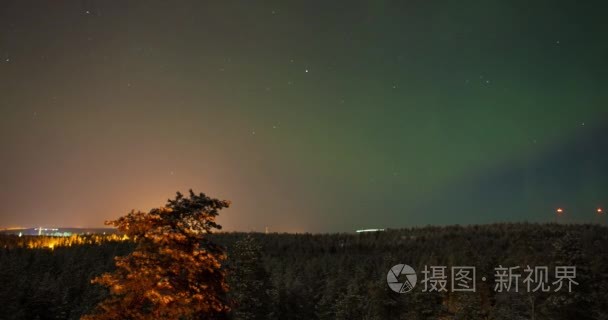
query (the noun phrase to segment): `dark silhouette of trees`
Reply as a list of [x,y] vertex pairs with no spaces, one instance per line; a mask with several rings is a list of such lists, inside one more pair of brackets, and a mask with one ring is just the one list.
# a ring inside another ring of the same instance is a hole
[[232,316],[236,319],[250,320],[251,319],[268,319],[270,315],[271,295],[271,288],[270,279],[262,261],[261,246],[251,235],[247,235],[241,240],[237,241],[230,252],[229,268],[228,269],[229,273],[230,297],[234,304],[232,308]]
[[106,223],[116,227],[138,243],[133,253],[123,257],[116,257],[116,270],[111,273],[106,273],[94,279],[93,282],[107,287],[111,295],[99,305],[93,314],[82,317],[87,320],[120,319],[214,319],[223,318],[228,311],[226,300],[227,286],[225,280],[225,272],[220,266],[225,257],[223,249],[208,239],[207,235],[220,228],[215,219],[220,210],[229,206],[229,202],[211,198],[202,193],[196,195],[191,190],[188,198],[178,192],[174,200],[169,200],[165,207],[154,209],[149,212],[131,212],[117,220]]
[[[538,319],[608,319],[608,276],[608,230],[605,226],[589,225],[525,224],[496,224],[491,225],[464,227],[453,226],[404,229],[371,234],[313,234],[206,233],[201,243],[215,243],[227,248],[227,259],[221,263],[229,285],[228,297],[234,300],[234,311],[226,316],[233,319],[259,318],[266,314],[268,319],[334,319],[338,318],[389,319]],[[123,271],[114,265],[113,256],[127,256],[141,246],[140,241],[116,241],[109,238],[103,241],[77,241],[69,247],[28,246],[38,237],[0,235],[0,319],[79,319],[82,314],[90,313],[99,302],[120,298],[101,286],[90,285],[90,280],[104,273],[116,274]],[[549,281],[555,280],[553,267],[560,265],[577,267],[577,285],[571,290],[525,293],[525,283],[519,282],[520,292],[494,292],[494,268],[500,264],[507,266],[549,266]],[[477,291],[468,293],[422,292],[421,271],[425,265],[477,265]],[[418,283],[412,291],[404,294],[396,293],[389,289],[386,282],[386,273],[396,263],[408,263],[419,273]],[[211,316],[193,315],[182,319],[205,318]],[[162,252],[158,248],[149,255],[158,257]],[[227,299],[220,289],[219,299],[225,303]],[[153,305],[149,302],[143,306],[150,311]],[[168,262],[160,261],[162,266],[171,266]],[[171,233],[164,229],[159,235]],[[212,317],[224,316],[221,312]],[[130,319],[126,316],[115,319]]]

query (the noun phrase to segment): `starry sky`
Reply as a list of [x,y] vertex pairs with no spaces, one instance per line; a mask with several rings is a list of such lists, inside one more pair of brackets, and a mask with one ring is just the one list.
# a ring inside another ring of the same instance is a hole
[[595,222],[595,208],[608,204],[608,49],[605,1],[420,1],[27,1],[7,0],[0,3],[0,227],[61,226],[96,227],[133,209],[147,210],[160,206],[178,190],[202,192],[234,202],[219,218],[226,230],[295,232],[344,232],[362,228],[393,228],[437,224],[478,224],[510,221],[555,222],[555,208],[564,207],[564,222]]

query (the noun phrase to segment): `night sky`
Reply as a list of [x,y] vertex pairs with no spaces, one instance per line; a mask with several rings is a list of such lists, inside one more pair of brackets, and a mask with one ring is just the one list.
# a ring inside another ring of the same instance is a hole
[[219,218],[226,230],[305,232],[333,232],[367,228],[390,228],[437,224],[477,224],[509,221],[554,222],[556,207],[565,208],[564,222],[594,222],[596,207],[608,205],[608,28],[605,1],[264,1],[0,1],[0,227],[63,226],[96,227],[131,210],[158,207],[176,192],[191,189],[234,202]]

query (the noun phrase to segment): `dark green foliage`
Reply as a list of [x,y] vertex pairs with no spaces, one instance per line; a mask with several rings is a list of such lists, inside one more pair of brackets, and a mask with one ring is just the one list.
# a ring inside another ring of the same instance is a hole
[[[132,244],[127,242],[107,242],[100,246],[82,245],[67,247],[58,247],[53,250],[47,249],[35,249],[13,248],[0,251],[0,319],[79,319],[81,315],[95,306],[106,294],[102,288],[91,285],[90,281],[94,276],[113,269],[115,255],[124,255],[132,250]],[[0,237],[0,244],[10,242],[10,236]]]
[[270,299],[271,291],[270,278],[264,267],[261,252],[261,247],[251,235],[248,235],[236,243],[230,252],[230,260],[227,268],[230,274],[229,283],[230,290],[229,295],[232,301],[232,317],[235,319],[249,320],[254,319],[267,319],[270,315],[271,297]]
[[[497,225],[463,227],[429,227],[417,229],[391,230],[382,233],[317,235],[224,233],[211,235],[210,240],[227,247],[228,260],[226,265],[231,298],[235,299],[234,312],[230,315],[236,319],[502,319],[608,319],[608,233],[606,227],[591,225],[572,225],[501,224]],[[75,319],[89,310],[107,294],[103,289],[89,284],[90,279],[113,268],[112,256],[129,253],[133,246],[126,243],[106,243],[99,246],[76,246],[51,250],[32,250],[15,248],[0,250],[0,319]],[[477,267],[477,279],[483,275],[492,279],[495,266],[548,266],[552,278],[554,265],[576,265],[578,286],[573,288],[574,293],[495,293],[492,280],[485,283],[477,280],[477,293],[422,293],[420,284],[411,292],[404,294],[393,293],[386,285],[386,275],[390,267],[399,263],[408,263],[420,273],[424,265],[473,265]],[[0,245],[11,241],[0,237]]]

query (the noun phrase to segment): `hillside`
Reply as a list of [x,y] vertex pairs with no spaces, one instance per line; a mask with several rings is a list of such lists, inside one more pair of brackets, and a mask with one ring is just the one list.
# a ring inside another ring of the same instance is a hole
[[[228,248],[228,260],[225,265],[229,271],[230,295],[235,300],[233,318],[315,319],[608,319],[608,304],[605,297],[608,292],[608,228],[596,225],[518,224],[497,224],[478,226],[429,227],[357,234],[266,234],[224,233],[212,235],[213,240]],[[111,240],[50,248],[27,249],[18,244],[18,236],[2,235],[0,239],[0,304],[0,319],[77,319],[105,296],[104,290],[89,284],[91,277],[113,269],[113,256],[129,253],[133,247],[132,242]],[[569,294],[567,290],[543,292],[526,292],[524,269],[528,266],[547,266],[550,281],[555,281],[554,266],[576,266],[576,283]],[[417,271],[418,283],[410,293],[395,293],[387,286],[387,273],[396,264],[408,264]],[[421,292],[424,266],[447,266],[448,292]],[[475,266],[476,274],[475,292],[452,292],[449,284],[452,266]],[[519,292],[495,292],[495,268],[520,266]],[[248,256],[242,252],[255,252]]]

